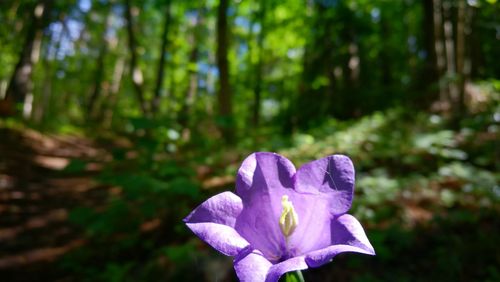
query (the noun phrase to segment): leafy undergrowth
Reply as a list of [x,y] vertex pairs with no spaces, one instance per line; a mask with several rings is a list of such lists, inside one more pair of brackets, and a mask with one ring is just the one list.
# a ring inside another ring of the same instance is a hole
[[[500,250],[494,235],[499,233],[500,194],[497,138],[499,127],[498,108],[490,108],[462,121],[461,130],[450,130],[445,118],[399,108],[371,115],[354,122],[342,122],[331,120],[313,130],[295,134],[290,139],[270,134],[259,147],[245,141],[235,152],[209,145],[194,148],[187,144],[179,144],[172,131],[161,134],[150,128],[149,136],[132,140],[132,147],[113,150],[113,161],[106,167],[98,178],[101,183],[112,186],[107,209],[75,208],[70,215],[72,222],[81,227],[88,240],[87,246],[71,253],[58,265],[62,272],[78,280],[89,281],[231,281],[235,279],[230,259],[218,254],[192,235],[182,223],[182,219],[193,208],[209,196],[224,190],[233,190],[232,180],[240,162],[248,152],[266,150],[277,151],[299,164],[335,153],[345,153],[353,159],[357,172],[356,195],[351,212],[362,221],[377,252],[376,257],[342,254],[327,266],[305,272],[306,280],[315,281],[499,281]],[[169,138],[158,138],[158,134]]]
[[282,150],[283,154],[300,163],[335,153],[344,153],[352,157],[357,169],[356,195],[352,211],[367,228],[368,235],[377,251],[377,257],[369,258],[342,254],[326,268],[309,271],[306,277],[329,281],[497,281],[500,277],[497,267],[500,263],[499,248],[494,235],[499,233],[500,191],[499,181],[498,142],[499,119],[497,109],[464,120],[460,131],[448,130],[444,119],[439,116],[420,113],[409,113],[399,109],[373,115],[351,124],[340,123],[332,121],[308,134],[297,135],[291,148]]

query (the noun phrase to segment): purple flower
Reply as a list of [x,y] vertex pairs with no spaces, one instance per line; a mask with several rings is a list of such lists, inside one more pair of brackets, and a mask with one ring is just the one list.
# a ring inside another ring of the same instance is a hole
[[286,158],[275,153],[259,152],[252,154],[244,160],[237,174],[236,193],[226,192],[213,196],[198,207],[184,220],[189,228],[200,238],[225,255],[234,256],[234,265],[237,275],[241,281],[276,281],[286,272],[321,266],[329,261],[336,255],[343,252],[355,252],[374,255],[375,253],[360,223],[352,216],[345,213],[350,209],[353,197],[354,181],[354,168],[350,159],[342,155],[334,155],[307,163],[296,171],[294,165]]

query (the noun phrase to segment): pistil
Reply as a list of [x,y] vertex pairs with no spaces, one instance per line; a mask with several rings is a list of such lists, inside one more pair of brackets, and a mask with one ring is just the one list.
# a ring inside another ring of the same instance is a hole
[[282,195],[282,206],[283,208],[279,223],[281,231],[285,238],[286,239],[293,233],[296,228],[298,224],[298,216],[296,212],[292,203],[288,200],[288,196],[284,195],[283,197]]

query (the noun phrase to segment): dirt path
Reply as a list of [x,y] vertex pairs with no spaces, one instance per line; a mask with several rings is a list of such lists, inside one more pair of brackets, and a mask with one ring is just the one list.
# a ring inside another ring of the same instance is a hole
[[[75,248],[82,246],[85,242],[79,230],[68,223],[68,214],[75,206],[97,206],[103,203],[108,192],[107,187],[100,186],[92,179],[109,157],[107,153],[88,140],[81,138],[43,135],[31,130],[17,131],[0,128],[0,281],[54,281],[62,277],[55,277],[54,262],[62,255]],[[78,169],[72,171],[64,170],[73,160],[77,160]]]

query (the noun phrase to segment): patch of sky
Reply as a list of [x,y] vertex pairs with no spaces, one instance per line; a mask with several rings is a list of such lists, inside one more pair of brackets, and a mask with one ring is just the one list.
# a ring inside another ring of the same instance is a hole
[[371,11],[370,13],[372,21],[375,23],[378,23],[380,20],[380,14],[381,12],[379,8],[374,7]]
[[198,14],[199,14],[197,10],[190,10],[185,13],[185,17],[186,17],[188,22],[192,25],[195,25],[197,22],[198,18]]
[[468,5],[475,7],[480,5],[477,4],[479,4],[477,0],[467,0]]
[[82,24],[70,19],[63,23],[59,22],[55,22],[49,25],[50,32],[53,36],[50,42],[48,59],[55,59],[62,60],[66,56],[74,54],[74,46],[73,41],[77,39],[80,33],[83,28]]
[[84,24],[82,22],[72,19],[68,19],[66,23],[68,33],[71,40],[75,40],[79,38],[80,35],[84,28]]
[[209,72],[211,66],[205,62],[198,62],[198,72],[202,74],[205,74]]
[[[123,15],[124,13],[124,6],[122,5],[113,5],[112,7],[113,13],[119,15]],[[121,19],[122,25],[123,25],[125,21],[123,18],[122,21]]]
[[236,15],[236,8],[231,6],[229,7],[228,7],[227,11],[227,15],[228,17],[232,17],[232,16]]
[[49,25],[48,29],[50,30],[50,34],[52,34],[51,41],[49,42],[48,51],[48,60],[52,60],[56,58],[58,50],[57,45],[57,39],[61,37],[61,33],[63,32],[63,25],[59,22],[54,22]]
[[59,36],[61,41],[58,43],[53,42],[53,44],[60,44],[59,51],[56,55],[56,59],[60,60],[64,59],[64,57],[73,55],[75,53],[74,48],[74,43],[79,37],[85,26],[80,22],[76,20],[72,19],[68,19],[65,23],[66,30],[61,23],[53,27],[61,31],[58,32],[63,32],[63,36]]
[[252,32],[255,33],[260,33],[261,28],[261,24],[259,23],[254,23],[252,27]]
[[243,28],[248,29],[250,27],[250,23],[248,19],[244,17],[239,16],[235,18],[235,24],[238,26],[245,27]]
[[264,118],[269,119],[275,116],[279,113],[280,105],[280,104],[277,100],[273,99],[264,99],[263,103],[262,104],[262,114]]
[[84,12],[88,12],[91,9],[92,5],[91,0],[79,0],[78,2],[78,6],[80,10]]
[[241,56],[247,53],[248,51],[248,44],[245,42],[241,42],[243,43],[238,44],[238,55]]
[[288,58],[293,59],[300,58],[302,56],[303,52],[303,48],[292,48],[288,50],[287,53]]
[[201,77],[198,78],[198,83],[199,89],[205,89],[207,87],[207,83],[206,80],[205,80]]

